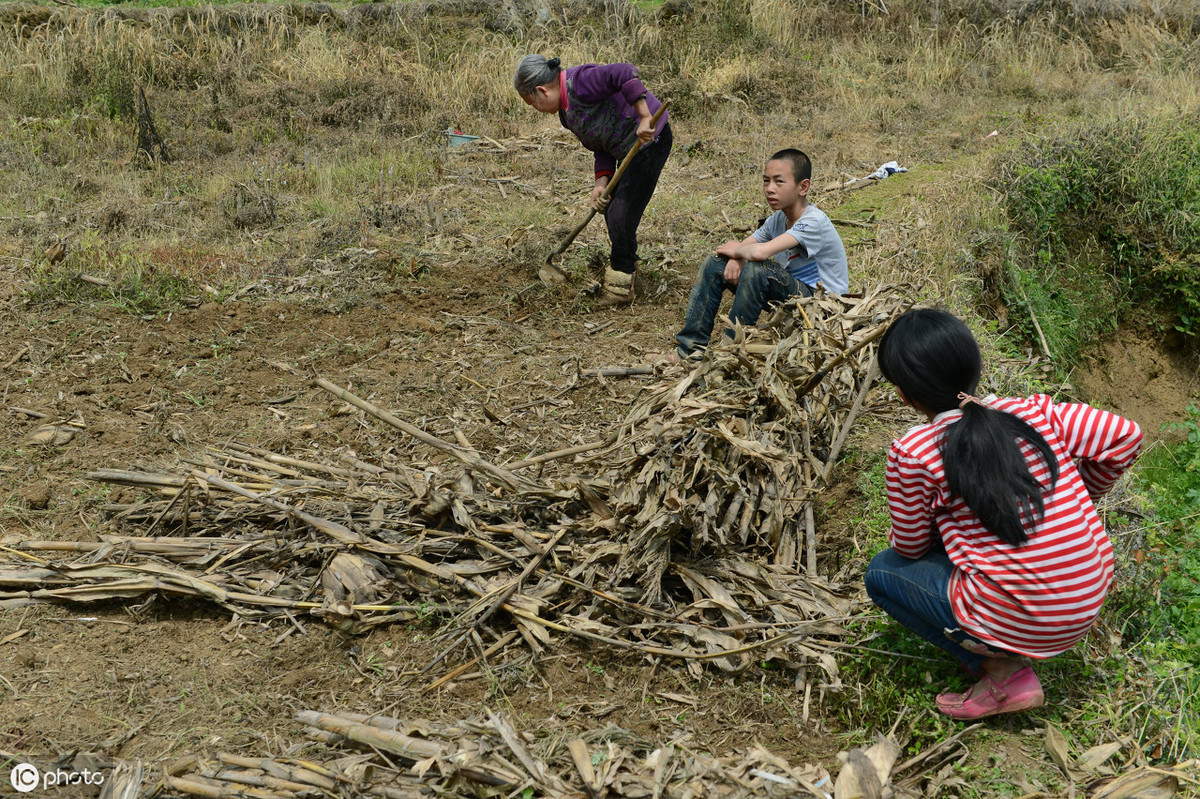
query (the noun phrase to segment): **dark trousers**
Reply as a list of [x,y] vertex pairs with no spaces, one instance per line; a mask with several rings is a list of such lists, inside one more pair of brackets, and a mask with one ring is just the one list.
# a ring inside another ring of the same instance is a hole
[[656,187],[659,177],[671,150],[673,139],[669,122],[664,127],[657,140],[649,145],[642,145],[610,196],[610,202],[604,213],[611,243],[610,266],[616,271],[633,274],[637,265],[637,230],[643,215]]
[[[781,303],[793,296],[812,296],[812,289],[789,274],[773,260],[747,262],[742,270],[736,287],[726,282],[724,274],[727,258],[713,255],[707,258],[700,268],[690,293],[683,329],[677,335],[679,356],[686,358],[705,349],[708,345],[723,296],[726,291],[734,292],[733,304],[729,315],[732,322],[747,326],[756,324],[760,313],[770,304]],[[726,335],[733,338],[733,330],[727,330]]]

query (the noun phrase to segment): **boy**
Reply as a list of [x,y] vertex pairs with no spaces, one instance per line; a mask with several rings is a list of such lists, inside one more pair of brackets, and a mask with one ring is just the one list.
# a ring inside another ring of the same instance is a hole
[[[732,322],[754,326],[763,308],[797,295],[811,296],[818,281],[829,291],[840,294],[848,290],[847,257],[840,237],[827,215],[806,200],[811,187],[811,163],[806,153],[789,147],[772,155],[763,170],[763,189],[769,206],[775,211],[754,234],[740,242],[727,241],[703,262],[691,291],[683,329],[677,334],[679,360],[699,358],[707,347],[724,292],[728,290],[735,295],[729,316]],[[725,335],[732,338],[733,330],[725,330]]]

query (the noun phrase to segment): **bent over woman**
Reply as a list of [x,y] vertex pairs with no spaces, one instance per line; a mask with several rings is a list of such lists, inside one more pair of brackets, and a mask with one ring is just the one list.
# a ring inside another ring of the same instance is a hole
[[979,680],[967,693],[942,693],[935,698],[939,711],[957,719],[971,719],[1041,707],[1045,697],[1031,662],[1061,653],[1083,638],[1096,620],[1113,579],[1113,550],[1094,505],[1137,458],[1143,434],[1135,422],[1085,404],[1059,403],[1045,395],[1004,399],[975,397],[981,369],[980,351],[968,327],[953,315],[936,309],[915,309],[900,316],[880,340],[879,367],[903,400],[929,419],[892,443],[885,474],[891,522],[890,547],[874,556],[864,581],[872,600],[902,625],[955,656]]
[[[557,113],[563,126],[572,132],[594,155],[593,207],[604,214],[611,244],[610,266],[604,279],[609,301],[633,300],[637,262],[637,230],[672,147],[672,133],[667,112],[662,115],[653,129],[649,122],[662,103],[641,82],[637,68],[628,63],[588,64],[563,69],[558,58],[548,59],[540,55],[528,55],[520,60],[514,75],[514,87],[526,103],[541,113]],[[618,165],[639,139],[643,144],[608,199],[600,199]]]

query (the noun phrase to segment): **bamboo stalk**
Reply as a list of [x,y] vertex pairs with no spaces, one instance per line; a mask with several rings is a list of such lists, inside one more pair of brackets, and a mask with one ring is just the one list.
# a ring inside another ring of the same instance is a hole
[[806,573],[811,577],[817,575],[815,526],[814,509],[814,500],[812,496],[813,481],[813,471],[810,461],[812,460],[811,431],[809,426],[805,426],[803,432],[803,442],[806,459],[803,472],[809,496],[804,503],[805,549]]
[[210,551],[214,549],[231,549],[250,544],[274,549],[279,547],[281,542],[277,539],[260,539],[248,541],[234,539],[151,537],[147,538],[114,536],[105,535],[101,542],[61,541],[48,541],[42,540],[17,542],[16,547],[21,550],[36,551],[89,553],[111,546],[135,552],[153,554],[194,554],[198,551]]
[[216,476],[193,471],[193,476],[212,485],[222,489],[256,501],[266,506],[283,512],[304,522],[315,529],[329,535],[344,544],[361,544],[367,541],[366,537],[338,523],[317,517],[286,504],[250,491]]
[[187,478],[168,475],[107,469],[87,473],[86,479],[132,486],[136,486],[160,488],[164,487],[182,489],[187,485]]
[[311,791],[314,786],[290,781],[267,775],[260,775],[252,774],[242,771],[231,771],[227,769],[215,768],[202,770],[200,775],[212,779],[260,788],[275,789],[290,792]]
[[331,466],[324,464],[292,458],[255,447],[237,443],[227,445],[232,451],[259,455],[265,462],[275,465],[317,472],[321,472],[340,477],[352,478],[357,475],[351,470]]
[[296,721],[343,736],[348,739],[415,761],[431,758],[443,759],[453,755],[454,749],[431,741],[411,737],[395,731],[387,730],[351,721],[334,715],[310,711],[298,711],[292,716]]
[[580,454],[602,448],[610,445],[616,440],[616,436],[612,436],[602,442],[596,442],[557,450],[540,455],[527,458],[505,465],[506,468],[512,471]]
[[247,769],[255,769],[263,771],[277,779],[302,784],[301,790],[314,786],[327,790],[333,790],[337,785],[337,781],[326,775],[293,764],[284,764],[265,758],[244,757],[226,753],[218,753],[217,758],[221,763]]
[[168,776],[164,779],[167,786],[177,791],[191,795],[205,797],[209,799],[295,799],[295,794],[263,790],[256,788],[239,788],[226,785],[214,785],[188,778]]
[[827,482],[832,472],[833,466],[849,433],[850,428],[864,406],[865,400],[874,381],[878,375],[878,360],[872,359],[871,364],[849,412],[831,446],[830,451],[823,468],[822,477]]

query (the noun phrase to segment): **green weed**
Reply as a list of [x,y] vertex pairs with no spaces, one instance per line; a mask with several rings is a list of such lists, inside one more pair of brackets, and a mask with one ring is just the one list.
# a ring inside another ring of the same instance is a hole
[[1153,513],[1153,523],[1147,527],[1142,547],[1138,550],[1136,575],[1144,596],[1147,588],[1158,601],[1148,606],[1140,623],[1144,628],[1153,627],[1170,634],[1157,636],[1156,646],[1162,653],[1191,662],[1194,667],[1200,667],[1200,407],[1190,405],[1188,420],[1170,427],[1184,436],[1178,444],[1156,446],[1143,457],[1138,474],[1138,484],[1144,490]]

